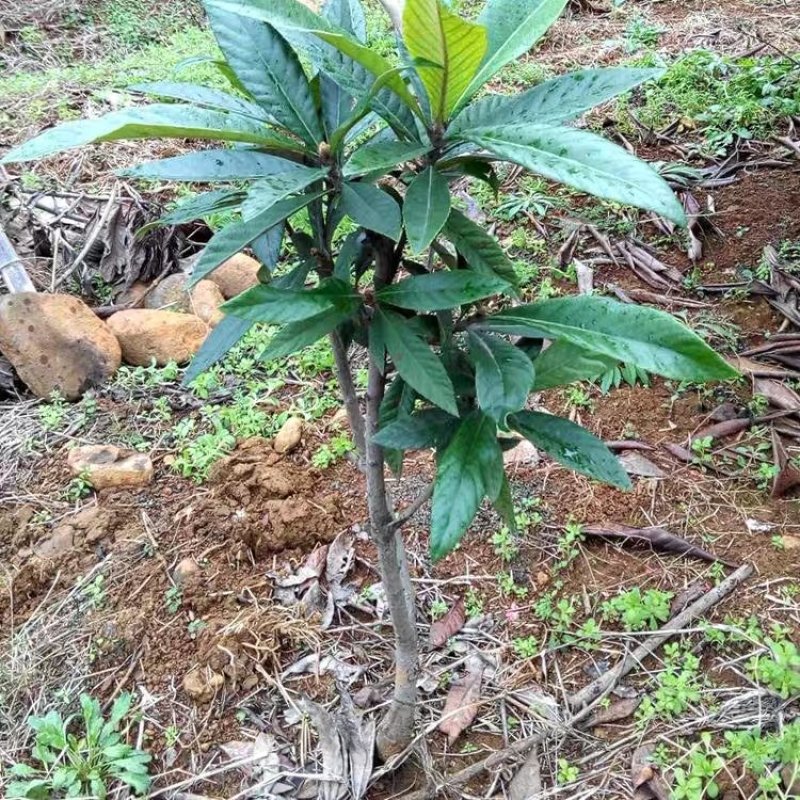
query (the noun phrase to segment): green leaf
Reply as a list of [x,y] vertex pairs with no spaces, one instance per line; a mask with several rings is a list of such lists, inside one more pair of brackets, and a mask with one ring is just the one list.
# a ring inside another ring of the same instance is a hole
[[203,139],[245,142],[266,145],[275,145],[281,141],[265,123],[241,115],[177,104],[155,104],[150,106],[136,107],[114,111],[96,119],[71,121],[46,130],[34,138],[13,149],[3,157],[2,163],[36,160],[66,150],[97,142],[123,140],[176,138],[183,139]]
[[127,87],[127,91],[135,92],[150,96],[181,101],[205,108],[236,113],[265,122],[273,121],[271,117],[258,105],[242,98],[217,89],[207,87],[196,84],[166,81],[161,81],[152,83],[138,84]]
[[[412,388],[406,384],[398,374],[393,379],[386,389],[379,411],[379,431],[387,427],[400,417],[409,415],[414,409],[416,394]],[[399,450],[384,449],[383,453],[385,462],[396,475],[401,474],[403,459],[403,452]],[[372,336],[376,326],[370,326],[370,345],[372,345]]]
[[439,409],[425,409],[411,414],[399,414],[393,422],[380,429],[373,437],[373,442],[384,448],[396,450],[411,450],[445,446],[450,439],[458,423],[458,419]]
[[422,338],[417,334],[402,316],[388,311],[377,309],[373,323],[395,365],[396,370],[406,383],[422,396],[454,416],[459,416],[452,383],[441,361]]
[[400,207],[395,199],[379,188],[369,183],[357,182],[344,182],[342,186],[341,205],[342,210],[355,222],[366,229],[386,236],[395,241],[399,240],[402,226]]
[[263,284],[251,288],[224,304],[221,309],[224,313],[233,315],[246,320],[276,324],[284,324],[298,322],[318,315],[326,311],[335,309],[352,315],[361,302],[361,297],[349,284],[333,277],[313,289],[298,290],[278,288],[270,284]]
[[576,346],[565,340],[559,340],[554,342],[535,359],[535,378],[533,390],[538,391],[559,386],[565,386],[576,382],[595,379],[617,364],[617,359],[591,352]]
[[523,408],[533,385],[534,377],[534,365],[522,351],[503,339],[489,335],[483,335],[470,331],[468,335],[470,359],[475,367],[475,378],[478,403],[481,409],[499,424],[504,425],[506,416]]
[[667,313],[642,306],[625,304],[606,298],[591,296],[575,296],[555,299],[507,309],[487,318],[480,326],[495,331],[564,340],[582,349],[635,365],[650,372],[672,379],[697,381],[724,380],[736,377],[738,373],[691,330]]
[[212,30],[227,61],[249,93],[277,122],[311,145],[315,145],[324,139],[322,127],[305,73],[296,54],[285,40],[275,29],[236,14],[215,9],[212,4],[207,10]]
[[367,37],[367,27],[365,13],[359,0],[326,0],[320,12],[323,17],[334,25],[354,36],[361,42],[365,42]]
[[516,533],[518,528],[510,485],[507,476],[503,473],[503,480],[501,490],[496,500],[493,501],[494,508],[498,513],[506,526],[512,532]]
[[194,266],[191,279],[192,284],[196,283],[229,258],[239,252],[260,235],[315,200],[321,197],[322,193],[303,195],[287,199],[273,205],[250,219],[228,225],[215,234],[205,247]]
[[505,95],[488,95],[471,104],[455,118],[448,128],[448,138],[457,138],[465,131],[475,130],[485,127],[495,128],[501,125],[520,124],[555,125],[578,117],[598,105],[646,81],[657,78],[664,72],[660,69],[615,67],[600,69],[586,69],[553,78],[521,94]]
[[201,193],[179,203],[171,210],[165,214],[158,220],[157,225],[174,225],[189,222],[198,219],[203,219],[222,210],[238,208],[244,198],[244,194],[238,191],[224,190],[217,190]]
[[303,166],[287,159],[253,150],[204,150],[202,151],[146,162],[119,172],[121,176],[156,180],[194,182],[229,182],[266,177],[279,174],[290,173],[317,172],[314,168]]
[[482,26],[466,20],[451,11],[439,0],[406,0],[403,15],[403,37],[410,55],[418,60],[416,70],[426,90],[434,119],[442,121],[447,119],[475,75],[487,49],[487,30]]
[[617,458],[602,441],[580,426],[560,417],[532,411],[521,411],[508,417],[509,426],[564,466],[595,479],[623,489],[631,488],[630,479]]
[[487,54],[480,68],[459,100],[458,107],[462,106],[471,97],[497,73],[502,67],[527,53],[558,17],[566,5],[567,0],[489,0],[477,21],[488,29],[489,35]]
[[496,438],[496,425],[487,415],[476,412],[462,420],[454,437],[439,457],[434,487],[431,526],[430,549],[432,560],[438,560],[452,551],[463,536],[476,514],[484,497],[496,500],[502,491],[504,476],[502,454]]
[[260,357],[263,361],[270,361],[288,356],[314,343],[333,331],[337,327],[348,319],[352,315],[335,308],[323,312],[300,322],[291,323],[283,327],[273,338]]
[[448,271],[442,270],[430,274],[408,277],[377,292],[376,296],[379,301],[398,307],[423,312],[429,312],[449,309],[509,291],[510,286],[506,281],[493,275],[481,275],[468,270]]
[[343,175],[350,178],[373,172],[384,172],[398,168],[406,162],[424,155],[428,152],[428,147],[415,142],[386,141],[382,142],[367,143],[356,150],[344,166]]
[[404,222],[410,244],[414,253],[418,254],[425,250],[441,230],[448,218],[450,211],[450,195],[448,183],[433,167],[429,167],[413,179],[406,193],[403,210]]
[[471,269],[482,274],[499,276],[513,286],[518,286],[518,279],[512,264],[494,237],[490,236],[483,228],[470,220],[457,209],[452,209],[443,230],[444,235],[451,241]]
[[302,171],[294,170],[280,173],[255,181],[248,190],[246,199],[242,205],[242,214],[245,220],[251,218],[262,211],[289,197],[302,191],[312,184],[322,179],[327,173],[327,169],[311,169],[303,168]]
[[562,128],[522,124],[501,126],[464,132],[463,136],[501,159],[516,163],[535,173],[598,197],[653,211],[681,225],[687,224],[682,206],[667,183],[652,167],[616,145],[595,134],[572,128]]

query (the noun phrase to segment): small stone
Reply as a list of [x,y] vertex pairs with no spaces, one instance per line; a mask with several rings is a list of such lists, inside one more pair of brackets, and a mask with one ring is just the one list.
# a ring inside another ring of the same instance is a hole
[[79,399],[87,389],[103,384],[115,373],[121,362],[120,346],[109,326],[97,317],[87,305],[77,298],[69,295],[34,293],[18,293],[0,297],[0,351],[14,367],[20,378],[36,396],[47,398],[54,390],[70,400]]
[[173,579],[177,584],[182,585],[191,581],[201,573],[201,570],[194,558],[188,557],[181,560],[176,566],[173,572]]
[[119,312],[109,318],[108,324],[120,343],[123,361],[134,366],[148,366],[154,362],[161,367],[171,361],[183,363],[189,360],[200,348],[210,328],[196,315],[168,311],[141,309],[133,309]]
[[301,440],[303,431],[304,423],[301,417],[290,417],[283,425],[274,440],[273,445],[274,449],[277,453],[284,454],[290,452],[298,446]]
[[196,667],[186,674],[183,680],[183,688],[187,695],[196,702],[201,703],[207,703],[211,702],[219,689],[224,685],[224,679],[222,675],[212,670],[208,667]]
[[784,550],[794,550],[800,548],[800,537],[789,535],[785,535],[781,537]]
[[225,299],[229,299],[236,296],[258,284],[258,275],[261,265],[257,260],[243,253],[239,253],[230,258],[209,274],[208,279],[217,285]]
[[190,310],[208,325],[213,328],[224,318],[224,313],[218,308],[224,303],[225,299],[217,285],[208,280],[202,280],[192,289],[190,300],[191,305]]
[[538,463],[540,456],[537,448],[526,439],[521,439],[517,445],[503,453],[503,460],[506,467],[521,467],[532,466]]
[[331,426],[338,428],[349,428],[349,417],[345,407],[340,407],[332,417],[330,422]]
[[85,474],[93,487],[98,490],[115,487],[135,487],[149,484],[153,477],[153,465],[149,457],[144,454],[126,452],[113,445],[88,445],[71,449],[66,460],[70,469],[76,475]]
[[219,307],[225,300],[217,285],[209,280],[200,280],[194,288],[189,287],[189,276],[184,273],[176,273],[163,279],[145,299],[144,308],[154,310],[164,310],[194,314],[211,327],[216,326],[224,316]]
[[40,558],[53,560],[58,559],[68,554],[72,549],[74,542],[74,528],[69,525],[64,525],[55,529],[50,537],[41,543],[34,547],[34,551]]
[[536,582],[538,586],[543,587],[549,584],[550,580],[550,576],[547,572],[543,571],[539,571],[536,575]]

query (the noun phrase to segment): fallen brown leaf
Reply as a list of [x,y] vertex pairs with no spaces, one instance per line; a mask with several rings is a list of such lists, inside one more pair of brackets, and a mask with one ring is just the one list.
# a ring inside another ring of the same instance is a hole
[[613,702],[607,708],[600,708],[591,715],[586,723],[586,727],[596,727],[625,719],[631,716],[636,710],[642,701],[640,697],[625,699]]
[[655,464],[640,453],[634,450],[630,450],[622,453],[619,457],[619,460],[626,472],[630,475],[641,477],[662,479],[665,478],[665,473]]
[[800,471],[789,458],[788,454],[778,433],[773,429],[772,434],[773,459],[778,471],[774,479],[771,494],[773,498],[782,498],[793,488],[800,485]]
[[465,608],[463,598],[459,598],[450,610],[440,619],[432,623],[430,630],[430,642],[433,647],[439,647],[443,645],[462,628],[466,620]]
[[631,773],[631,778],[634,790],[634,800],[669,800],[671,795],[670,788],[662,777],[655,766],[649,761],[654,749],[653,744],[647,744],[637,749],[632,756]]
[[464,730],[468,728],[475,719],[479,706],[482,678],[485,664],[479,656],[472,656],[467,663],[467,673],[463,680],[452,684],[446,699],[441,721],[438,727],[439,731],[448,735],[450,744],[454,743]]

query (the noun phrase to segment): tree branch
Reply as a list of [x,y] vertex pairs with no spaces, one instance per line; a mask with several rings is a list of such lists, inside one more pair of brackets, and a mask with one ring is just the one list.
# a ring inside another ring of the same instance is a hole
[[414,516],[418,510],[424,506],[433,495],[434,483],[430,482],[409,505],[403,511],[396,514],[395,519],[391,522],[390,527],[394,530],[398,529]]
[[402,20],[404,5],[404,0],[379,0],[391,18],[394,26],[398,35],[402,35]]
[[347,413],[354,442],[361,459],[366,459],[365,422],[360,407],[345,345],[337,330],[329,334],[335,361],[337,377]]

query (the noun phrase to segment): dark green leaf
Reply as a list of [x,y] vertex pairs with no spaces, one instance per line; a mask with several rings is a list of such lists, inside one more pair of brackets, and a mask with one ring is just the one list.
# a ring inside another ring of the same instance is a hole
[[187,385],[199,375],[204,372],[224,357],[248,332],[254,323],[234,316],[225,316],[209,334],[198,351],[193,358],[183,378],[183,385]]
[[534,365],[523,351],[501,338],[469,331],[470,357],[476,372],[475,377],[478,403],[481,409],[501,425],[505,424],[506,415],[524,408],[534,380]]
[[354,177],[373,172],[383,172],[399,168],[403,163],[419,157],[427,153],[429,147],[413,142],[405,142],[390,141],[382,142],[367,143],[356,150],[345,165],[344,170],[345,177]]
[[154,104],[154,105],[117,110],[96,119],[71,121],[49,129],[7,153],[1,161],[7,163],[40,159],[58,152],[96,142],[124,140],[176,138],[183,139],[203,139],[244,142],[282,147],[286,141],[263,123],[241,115],[177,104]]
[[403,210],[404,222],[409,242],[414,253],[420,253],[426,249],[441,230],[448,218],[450,211],[450,194],[447,182],[434,167],[429,167],[413,179],[406,192]]
[[510,485],[507,476],[503,473],[503,480],[501,490],[497,498],[493,503],[495,509],[501,517],[505,525],[513,533],[517,532],[517,527],[516,517]]
[[452,551],[463,536],[476,514],[484,497],[496,500],[502,491],[504,478],[502,454],[496,439],[496,425],[487,415],[474,413],[461,421],[458,430],[448,446],[439,456],[434,487],[431,527],[430,549],[432,560],[438,560]]
[[297,56],[286,41],[274,28],[233,13],[222,11],[209,4],[207,11],[212,30],[227,61],[249,93],[277,122],[311,145],[317,145],[324,137],[321,125],[307,79]]
[[276,268],[280,258],[285,230],[285,222],[281,222],[269,229],[251,242],[250,246],[257,258],[261,263],[270,272]]
[[239,207],[244,199],[244,194],[238,191],[224,190],[217,190],[198,194],[179,203],[175,207],[160,218],[159,224],[166,225],[174,225],[189,222],[198,219],[204,219],[211,215],[220,211]]
[[463,136],[502,159],[516,163],[535,173],[598,197],[653,211],[681,225],[687,224],[682,206],[667,183],[652,167],[618,146],[595,134],[572,128],[562,128],[532,125],[508,125],[463,132]]
[[449,441],[458,423],[458,419],[439,409],[425,409],[411,414],[398,414],[396,420],[382,428],[373,437],[374,442],[384,448],[398,450],[411,450],[444,447]]
[[402,316],[378,309],[373,322],[400,376],[419,394],[454,416],[459,416],[452,384],[441,361],[422,338],[417,335]]
[[594,107],[662,74],[664,70],[643,68],[613,67],[609,68],[581,70],[556,77],[520,94],[504,95],[488,95],[469,105],[448,127],[448,137],[457,138],[462,132],[487,127],[495,128],[505,124],[520,124],[555,125],[578,117]]
[[193,284],[200,280],[229,258],[239,252],[260,235],[321,196],[320,194],[288,198],[274,205],[248,220],[228,225],[213,236],[201,254],[194,266],[191,279]]
[[580,426],[560,417],[532,411],[521,411],[508,417],[509,425],[537,447],[546,452],[561,464],[575,471],[593,478],[623,489],[628,489],[632,486],[629,477],[616,457],[602,441]]
[[376,186],[368,183],[354,182],[344,182],[342,186],[342,209],[351,219],[364,228],[384,235],[395,241],[399,239],[402,225],[400,208],[394,198]]
[[450,271],[441,270],[430,274],[408,277],[377,292],[376,296],[379,301],[402,308],[423,312],[427,312],[449,309],[509,291],[509,284],[504,280],[492,275],[482,275],[468,270]]
[[187,102],[200,107],[236,113],[266,122],[273,122],[272,118],[257,104],[223,91],[195,84],[165,81],[131,85],[127,90],[151,96]]
[[[416,394],[413,389],[404,382],[400,376],[395,376],[387,388],[379,410],[379,431],[391,425],[400,416],[406,416],[413,411],[416,398]],[[384,460],[396,476],[401,472],[403,460],[403,450],[384,449]],[[372,345],[372,334],[374,326],[370,327],[370,345]]]
[[337,309],[331,309],[299,322],[291,323],[283,327],[273,338],[260,357],[263,361],[270,361],[288,356],[314,343],[328,334],[349,318],[350,314]]
[[575,382],[595,379],[617,364],[617,359],[587,351],[564,340],[554,342],[535,359],[536,374],[533,389],[538,391],[559,386],[565,386]]
[[514,286],[518,286],[518,279],[512,263],[505,254],[495,238],[486,233],[484,229],[470,220],[462,213],[456,209],[452,209],[442,233],[450,240],[465,260],[470,269],[483,274],[498,276]]
[[705,381],[730,379],[737,376],[737,372],[699,337],[683,324],[667,313],[642,306],[625,304],[606,298],[591,296],[579,296],[554,299],[504,310],[488,318],[482,326],[492,330],[564,340],[582,349],[635,365],[650,372],[679,380]]
[[245,219],[251,218],[257,214],[294,194],[301,192],[312,184],[322,179],[328,171],[324,169],[312,169],[305,168],[301,170],[292,170],[260,179],[251,184],[247,192],[247,196],[242,206],[242,214]]
[[321,10],[322,16],[334,25],[352,35],[361,42],[366,42],[367,34],[367,26],[364,11],[359,0],[326,0]]

